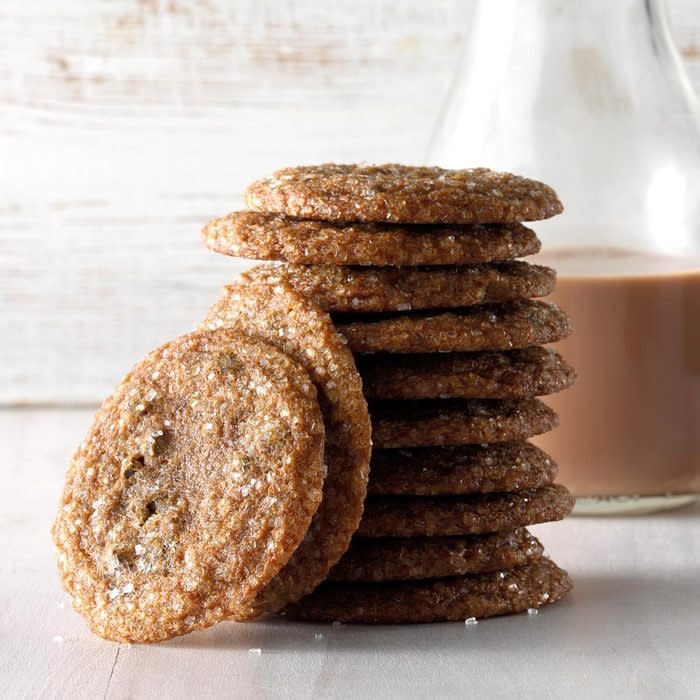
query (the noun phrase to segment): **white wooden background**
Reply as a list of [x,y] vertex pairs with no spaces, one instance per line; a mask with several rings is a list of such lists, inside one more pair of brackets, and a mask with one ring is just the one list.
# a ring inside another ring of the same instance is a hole
[[[329,160],[420,161],[452,75],[468,23],[471,2],[456,0],[349,0],[345,2],[230,0],[1,0],[0,5],[0,404],[97,403],[136,359],[152,347],[195,326],[221,285],[236,273],[235,261],[207,253],[198,240],[203,221],[239,207],[245,183],[279,165]],[[700,7],[697,0],[669,0],[673,29],[696,87],[700,90]]]

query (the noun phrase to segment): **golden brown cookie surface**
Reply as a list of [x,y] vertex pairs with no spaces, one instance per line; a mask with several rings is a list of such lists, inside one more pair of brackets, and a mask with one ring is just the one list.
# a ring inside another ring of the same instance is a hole
[[318,585],[346,550],[360,519],[366,493],[371,445],[369,417],[359,375],[350,352],[335,329],[329,316],[284,282],[274,286],[250,283],[227,288],[222,297],[210,310],[205,323],[209,327],[232,327],[240,332],[265,339],[289,355],[307,370],[317,388],[326,429],[325,462],[327,473],[323,489],[323,499],[304,541],[278,576],[257,596],[248,614],[238,614],[241,619],[265,612],[274,612],[289,602],[297,600]]
[[305,370],[270,344],[225,331],[192,333],[157,349],[137,364],[100,408],[89,433],[70,464],[60,508],[53,530],[62,582],[76,608],[97,634],[114,640],[146,642],[162,640],[211,625],[245,607],[286,563],[303,539],[320,502],[323,479],[323,424],[315,389]]
[[557,305],[528,299],[496,304],[487,304],[442,312],[430,311],[407,313],[362,315],[340,314],[335,317],[337,328],[347,340],[349,346],[354,353],[388,352],[393,353],[469,352],[473,351],[518,349],[562,340],[571,333],[571,320]]
[[285,615],[298,619],[331,622],[393,624],[464,620],[468,618],[482,618],[517,613],[551,604],[563,598],[573,587],[568,574],[546,557],[524,566],[512,569],[468,576],[433,580],[385,583],[351,583],[329,582],[322,585],[316,591],[285,611]]
[[454,495],[474,493],[508,492],[544,486],[554,481],[558,472],[557,465],[544,451],[528,442],[521,441],[484,445],[467,445],[456,447],[427,447],[407,449],[375,449],[372,455],[368,493],[372,495],[404,495],[427,496]]
[[202,236],[207,247],[222,254],[264,260],[278,260],[306,264],[407,266],[426,265],[461,265],[509,260],[539,252],[541,245],[534,231],[520,224],[459,226],[401,225],[315,221],[289,218],[283,215],[241,210],[211,221],[203,229]]
[[554,191],[543,183],[515,175],[482,168],[451,170],[435,167],[421,167],[396,164],[369,165],[327,163],[319,165],[293,167],[277,170],[271,177],[251,183],[246,192],[246,201],[250,208],[260,211],[281,213],[290,216],[316,220],[403,223],[505,223],[544,219],[563,212],[563,208]]
[[358,356],[356,361],[362,378],[365,395],[369,398],[390,399],[475,398],[507,399],[540,396],[558,392],[574,384],[576,373],[557,352],[536,346],[515,350],[466,353],[398,354],[370,354]]
[[453,537],[369,539],[356,538],[348,551],[330,573],[328,580],[369,582],[414,580],[466,575],[522,566],[542,556],[543,550],[542,544],[525,529],[519,529],[515,531],[465,537]]
[[281,279],[287,280],[292,286],[326,310],[332,312],[379,312],[458,307],[548,295],[553,291],[556,279],[554,271],[550,268],[518,261],[468,266],[398,268],[394,267],[363,267],[359,266],[271,264],[258,266],[244,273],[245,278],[274,284]]
[[449,497],[397,497],[379,496],[368,498],[363,518],[357,533],[357,537],[425,537],[467,535],[510,530],[537,523],[560,520],[571,512],[575,500],[566,488],[557,483],[537,489],[530,489],[512,493],[499,493]]
[[416,401],[371,401],[370,406],[374,447],[380,448],[396,448],[430,446],[447,446],[505,442],[525,439],[551,430],[559,424],[557,414],[539,399],[480,400],[440,399]]

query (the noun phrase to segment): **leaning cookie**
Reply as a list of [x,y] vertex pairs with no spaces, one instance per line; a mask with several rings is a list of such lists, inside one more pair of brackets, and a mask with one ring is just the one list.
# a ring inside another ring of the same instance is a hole
[[373,539],[356,538],[347,553],[331,571],[327,580],[370,582],[415,580],[466,575],[522,566],[541,557],[543,552],[542,544],[524,528],[512,531],[465,537],[430,537]]
[[244,278],[274,284],[281,280],[285,280],[324,309],[331,312],[381,312],[460,307],[532,297],[546,296],[553,291],[556,280],[555,272],[550,268],[518,261],[484,264],[486,265],[418,267],[410,268],[321,265],[266,264],[257,266],[243,274]]
[[366,165],[325,163],[320,165],[292,167],[278,170],[270,177],[252,183],[245,192],[248,207],[260,211],[281,213],[288,216],[329,221],[350,221],[423,224],[442,223],[506,223],[544,219],[563,212],[563,208],[554,190],[543,183],[512,174],[481,168],[452,170],[435,167],[410,166],[397,164]]
[[246,608],[280,571],[303,540],[321,500],[323,479],[323,423],[315,388],[303,368],[271,345],[225,330],[190,334],[160,347],[135,366],[98,411],[93,426],[71,462],[53,533],[62,583],[72,603],[98,635],[118,641],[153,642],[207,627]]
[[556,602],[564,597],[573,587],[567,573],[546,557],[518,568],[474,575],[433,580],[381,583],[327,582],[298,603],[283,611],[286,616],[301,620],[352,623],[400,624],[477,619],[522,612]]
[[246,334],[264,339],[289,355],[308,371],[317,389],[326,428],[325,462],[327,473],[323,489],[323,499],[304,541],[275,579],[260,591],[247,610],[238,612],[237,619],[248,619],[264,612],[275,612],[288,603],[298,599],[315,588],[347,549],[361,518],[367,486],[371,445],[371,430],[367,406],[352,355],[335,329],[329,316],[286,283],[275,284],[249,283],[227,288],[219,301],[212,306],[205,321],[207,327],[229,327]]

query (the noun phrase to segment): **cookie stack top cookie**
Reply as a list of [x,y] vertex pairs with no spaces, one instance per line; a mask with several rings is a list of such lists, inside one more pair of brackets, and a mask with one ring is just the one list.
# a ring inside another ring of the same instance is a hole
[[243,257],[307,264],[412,266],[421,265],[460,265],[510,260],[539,252],[540,243],[535,233],[520,222],[547,218],[561,212],[563,208],[555,192],[543,183],[506,173],[499,173],[484,168],[449,170],[433,167],[414,167],[394,164],[377,166],[325,164],[277,170],[272,177],[253,182],[246,191],[246,200],[251,211],[236,212],[206,224],[203,234],[206,245],[217,252]]

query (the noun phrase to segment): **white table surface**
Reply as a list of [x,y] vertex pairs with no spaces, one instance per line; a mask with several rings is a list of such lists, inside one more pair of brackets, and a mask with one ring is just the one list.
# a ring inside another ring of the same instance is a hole
[[57,581],[49,532],[67,460],[89,425],[92,411],[30,410],[0,412],[0,649],[0,698],[189,698],[212,697],[257,698],[415,697],[632,698],[700,698],[700,508],[696,505],[675,512],[639,518],[574,519],[533,528],[555,560],[571,572],[577,588],[564,602],[533,615],[488,620],[471,627],[458,623],[403,627],[364,627],[297,624],[275,620],[247,624],[223,623],[216,628],[153,646],[118,645],[95,638],[68,605]]

